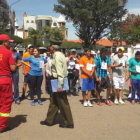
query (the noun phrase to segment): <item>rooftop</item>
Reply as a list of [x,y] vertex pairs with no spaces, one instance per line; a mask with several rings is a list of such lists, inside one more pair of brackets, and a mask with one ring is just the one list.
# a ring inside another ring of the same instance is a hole
[[[106,39],[99,39],[101,40],[97,41],[97,44],[103,46],[110,46],[110,47],[114,45],[114,42],[110,40]],[[84,41],[80,40],[68,40],[69,42],[82,43]],[[126,42],[124,41],[122,41],[122,45],[125,46],[126,46]],[[120,43],[119,42],[119,44],[120,44]]]

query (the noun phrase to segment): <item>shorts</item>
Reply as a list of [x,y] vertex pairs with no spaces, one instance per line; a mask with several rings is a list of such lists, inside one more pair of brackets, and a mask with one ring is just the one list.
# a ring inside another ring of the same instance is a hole
[[122,89],[123,91],[125,84],[125,78],[124,77],[122,78],[117,77],[113,77],[113,84],[115,89]]
[[95,83],[96,85],[95,84],[96,90],[101,91],[104,89],[109,88],[111,88],[110,80],[109,77],[103,77],[102,76],[101,81],[100,83],[96,81]]
[[94,79],[82,79],[82,90],[83,92],[88,91],[94,90]]
[[24,77],[24,83],[29,83],[29,75],[25,76]]

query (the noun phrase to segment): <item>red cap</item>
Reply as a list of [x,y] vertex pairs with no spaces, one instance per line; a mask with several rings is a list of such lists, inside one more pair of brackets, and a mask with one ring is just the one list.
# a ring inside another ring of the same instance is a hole
[[8,35],[4,34],[1,34],[0,36],[0,40],[6,40],[4,41],[14,42],[14,40],[11,40]]

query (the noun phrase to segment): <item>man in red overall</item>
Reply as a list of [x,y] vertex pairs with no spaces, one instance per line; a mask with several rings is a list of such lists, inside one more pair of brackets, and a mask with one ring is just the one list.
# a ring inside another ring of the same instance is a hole
[[11,75],[11,71],[15,71],[16,69],[16,64],[14,59],[13,54],[8,48],[10,42],[14,42],[5,34],[1,34],[0,37],[0,133],[1,133],[7,130],[8,120],[10,115],[12,102],[13,100],[12,82]]

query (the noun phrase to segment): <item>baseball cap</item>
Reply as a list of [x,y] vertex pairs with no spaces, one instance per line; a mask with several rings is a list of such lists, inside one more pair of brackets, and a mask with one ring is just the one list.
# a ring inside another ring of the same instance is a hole
[[33,44],[28,44],[27,48],[29,49],[32,45]]
[[119,47],[118,50],[126,51],[125,50],[125,48],[123,47]]
[[59,49],[60,47],[57,45],[52,45],[55,49]]
[[11,40],[8,35],[4,34],[1,34],[0,36],[0,40],[3,41],[14,42],[14,40]]
[[76,52],[76,49],[71,49],[71,52]]
[[92,49],[91,54],[95,55],[93,54],[96,54],[95,51],[94,52]]

